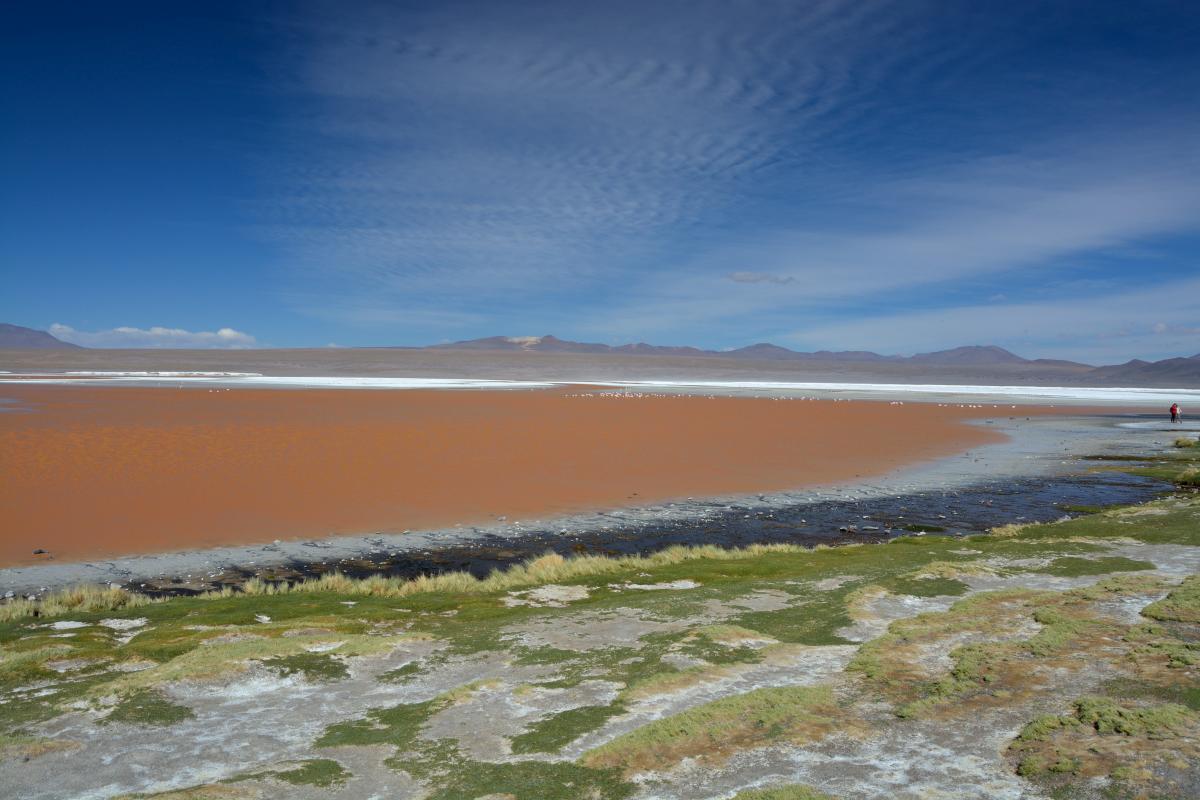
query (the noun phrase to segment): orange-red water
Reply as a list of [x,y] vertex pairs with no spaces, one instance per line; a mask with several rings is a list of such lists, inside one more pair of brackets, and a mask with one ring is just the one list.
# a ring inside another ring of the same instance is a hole
[[946,455],[1001,438],[1000,434],[963,423],[985,411],[917,404],[686,397],[578,397],[579,390],[512,391],[230,390],[25,385],[4,387],[3,393],[32,411],[0,414],[0,565],[30,563],[36,547],[65,560],[337,534],[428,528],[608,508],[687,496],[777,490],[883,473],[907,463]]

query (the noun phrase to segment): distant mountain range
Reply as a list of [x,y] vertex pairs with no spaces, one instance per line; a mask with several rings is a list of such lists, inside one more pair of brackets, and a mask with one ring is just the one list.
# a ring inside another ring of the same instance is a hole
[[[708,361],[713,370],[734,369],[744,374],[769,373],[777,379],[802,380],[845,379],[845,375],[857,380],[952,382],[960,380],[1072,385],[1085,384],[1116,386],[1200,386],[1200,354],[1151,362],[1136,359],[1123,364],[1097,367],[1072,361],[1048,359],[1026,359],[998,346],[966,346],[908,356],[883,355],[868,351],[829,351],[801,352],[765,342],[725,351],[708,350],[686,346],[661,346],[642,343],[616,345],[575,342],[548,335],[519,337],[496,336],[417,348],[354,348],[361,354],[400,350],[433,352],[442,350],[507,353],[586,354],[601,356],[672,357],[670,364],[663,362],[663,369],[688,371]],[[30,349],[62,351],[52,359],[64,369],[92,368],[101,363],[91,355],[105,352],[82,348],[60,340],[43,331],[0,323],[0,349]],[[205,364],[224,357],[222,369],[239,369],[240,362],[234,355],[220,356],[215,351],[190,351],[191,355],[176,351],[160,351],[151,361],[174,369],[202,358]],[[273,358],[313,351],[263,350]],[[150,351],[129,350],[126,357],[145,362]],[[338,369],[351,369],[351,359],[338,359]],[[605,368],[620,372],[621,367],[614,362]],[[315,363],[310,355],[303,363]]]
[[1073,361],[1052,359],[1026,359],[998,346],[964,346],[908,356],[883,355],[869,351],[828,351],[800,352],[770,343],[760,343],[725,351],[706,350],[687,346],[660,346],[641,343],[613,346],[597,343],[580,343],[547,336],[515,337],[496,336],[436,345],[421,349],[599,354],[657,356],[682,356],[780,362],[824,362],[840,364],[905,364],[956,367],[1035,367],[1047,378],[1060,374],[1063,378],[1101,380],[1109,383],[1127,381],[1132,385],[1176,379],[1183,384],[1200,383],[1200,354],[1154,362],[1133,360],[1124,364],[1098,367]]
[[509,337],[497,336],[436,345],[425,349],[482,350],[570,353],[595,353],[661,356],[687,356],[782,361],[883,362],[958,365],[1037,364],[1090,369],[1090,365],[1067,361],[1040,359],[1026,359],[997,346],[966,346],[909,356],[883,355],[868,351],[830,351],[800,352],[769,343],[760,343],[730,350],[716,351],[684,346],[659,346],[641,343],[612,346],[603,344],[574,342],[548,335],[535,337]]
[[78,345],[71,344],[58,339],[47,332],[5,323],[0,323],[0,349],[80,349]]

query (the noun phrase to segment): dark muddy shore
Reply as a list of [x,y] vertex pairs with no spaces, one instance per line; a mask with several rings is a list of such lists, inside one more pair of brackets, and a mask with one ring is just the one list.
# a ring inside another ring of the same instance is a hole
[[1094,473],[985,482],[969,487],[846,500],[826,500],[768,509],[713,503],[696,519],[653,522],[623,519],[620,511],[603,515],[612,524],[586,530],[562,531],[555,527],[525,526],[521,536],[501,536],[483,533],[469,544],[398,553],[383,550],[360,558],[300,561],[260,569],[228,570],[205,581],[133,583],[130,587],[154,596],[192,594],[227,585],[235,586],[251,578],[294,581],[336,571],[358,578],[374,574],[405,578],[463,570],[478,577],[551,551],[563,555],[644,555],[677,545],[714,545],[731,548],[759,544],[837,545],[884,542],[897,537],[930,534],[961,536],[979,534],[1004,524],[1051,521],[1086,512],[1080,509],[1142,503],[1174,488],[1169,483],[1119,472]]

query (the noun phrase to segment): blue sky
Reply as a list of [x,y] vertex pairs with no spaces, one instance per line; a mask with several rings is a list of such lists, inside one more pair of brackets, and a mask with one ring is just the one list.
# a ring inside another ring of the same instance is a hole
[[863,349],[901,353],[993,342],[1027,355],[1109,362],[1200,353],[1200,11],[1189,2],[703,2],[443,2],[425,3],[38,3],[7,10],[3,34],[0,216],[1,318],[97,346],[290,346],[418,344],[499,334],[731,347],[767,340],[798,349]]

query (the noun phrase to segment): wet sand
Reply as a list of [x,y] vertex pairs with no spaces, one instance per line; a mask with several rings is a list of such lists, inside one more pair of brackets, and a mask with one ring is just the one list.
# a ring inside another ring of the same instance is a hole
[[45,549],[59,561],[379,531],[394,532],[590,511],[682,497],[780,490],[884,474],[906,464],[945,456],[1004,438],[997,432],[964,423],[997,411],[913,404],[680,396],[635,398],[579,395],[590,390],[462,391],[231,390],[9,385],[2,394],[28,409],[0,413],[0,525],[0,566],[35,563],[34,548]]

